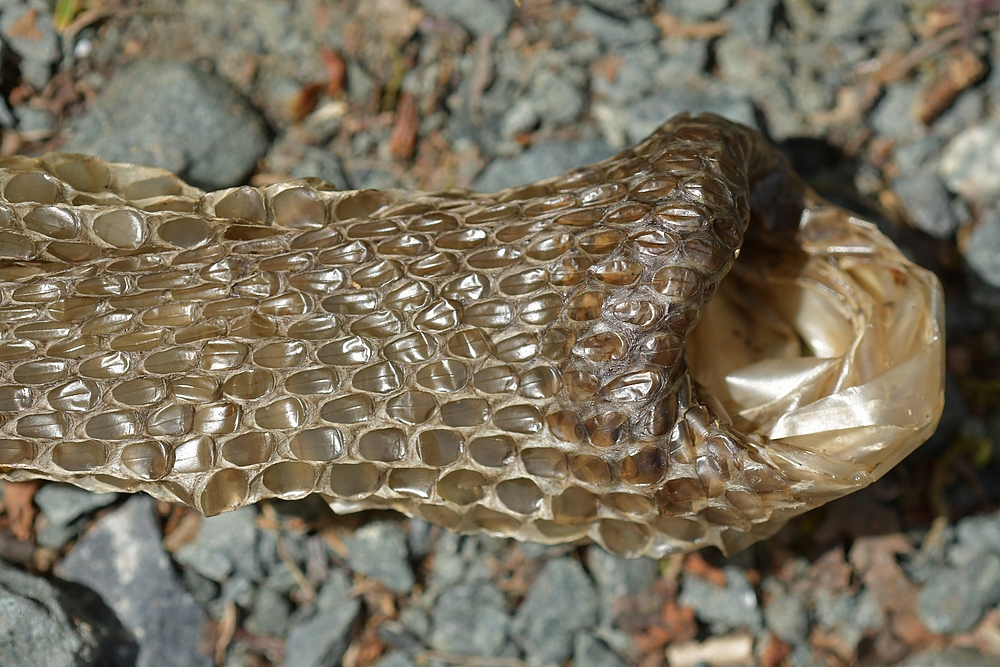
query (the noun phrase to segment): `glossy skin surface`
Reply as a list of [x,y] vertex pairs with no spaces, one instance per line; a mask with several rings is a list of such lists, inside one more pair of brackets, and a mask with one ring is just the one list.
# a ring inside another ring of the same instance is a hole
[[388,506],[448,527],[552,543],[591,538],[617,554],[656,555],[714,544],[730,552],[772,533],[789,517],[873,481],[930,435],[941,410],[941,302],[937,279],[910,263],[870,225],[815,199],[762,136],[713,116],[679,116],[636,147],[602,163],[542,183],[493,194],[337,191],[306,181],[204,194],[163,171],[58,154],[0,161],[0,477],[66,480],[94,490],[140,490],[214,514],[267,498],[323,493],[338,512]]

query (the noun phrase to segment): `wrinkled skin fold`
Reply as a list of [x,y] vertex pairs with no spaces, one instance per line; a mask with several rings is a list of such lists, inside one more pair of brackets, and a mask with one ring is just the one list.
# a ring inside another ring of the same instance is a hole
[[616,554],[656,556],[715,544],[729,554],[775,532],[788,518],[873,482],[930,436],[942,412],[943,310],[941,286],[932,274],[911,263],[873,225],[821,200],[791,172],[784,158],[754,131],[711,115],[673,118],[643,143],[602,163],[496,194],[336,191],[316,180],[204,193],[165,171],[60,154],[0,160],[0,478],[51,478],[98,491],[141,491],[212,515],[265,499],[322,494],[337,512],[389,507],[448,527],[548,543],[592,539]]

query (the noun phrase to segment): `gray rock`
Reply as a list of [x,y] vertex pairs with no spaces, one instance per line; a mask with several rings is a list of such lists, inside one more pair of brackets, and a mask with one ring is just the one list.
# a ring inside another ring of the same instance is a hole
[[440,532],[440,528],[426,521],[419,519],[409,519],[407,522],[407,533],[408,549],[413,556],[418,559],[422,559],[431,553],[434,549],[436,535]]
[[57,124],[57,120],[55,116],[51,111],[44,109],[36,109],[26,105],[23,105],[15,110],[15,114],[17,118],[17,128],[19,133],[23,134],[41,136],[47,136],[51,134],[55,131]]
[[585,140],[569,142],[554,142],[535,145],[520,155],[513,158],[494,160],[480,175],[473,184],[473,189],[480,192],[493,192],[510,187],[515,187],[560,174],[570,169],[590,164],[611,156],[615,153],[608,144],[600,140]]
[[613,79],[609,80],[601,76],[594,76],[591,85],[594,93],[600,99],[608,100],[612,103],[623,104],[641,98],[654,90],[655,80],[649,73],[658,71],[659,67],[672,63],[672,59],[661,63],[661,53],[651,42],[623,48],[616,53],[621,59],[621,65],[614,73]]
[[515,101],[504,114],[500,122],[500,131],[502,136],[509,138],[536,128],[541,122],[538,111],[535,107],[534,101],[530,97],[526,96]]
[[304,147],[301,160],[295,163],[290,171],[291,179],[310,178],[317,178],[330,184],[339,190],[348,190],[352,189],[342,162],[339,157],[326,150],[313,147]]
[[[51,667],[79,667],[99,664],[102,651],[102,635],[107,633],[107,621],[118,623],[111,613],[103,619],[88,613],[82,606],[84,595],[97,596],[85,589],[69,594],[43,578],[25,573],[8,566],[0,560],[0,663],[6,667],[35,667],[42,664]],[[136,647],[123,637],[120,646],[123,656],[130,655],[134,658]]]
[[548,562],[541,570],[517,612],[512,625],[512,635],[525,651],[528,663],[532,665],[560,664],[570,657],[573,646],[574,634],[595,625],[597,621],[598,597],[593,584],[578,562],[567,558],[560,558]]
[[645,12],[645,0],[583,0],[589,5],[602,12],[613,15],[620,18],[626,19],[641,15]]
[[283,667],[326,667],[332,665],[338,665],[349,644],[351,629],[361,610],[360,602],[355,599],[343,601],[340,605],[320,612],[305,620],[297,622],[289,629],[286,639],[287,651]]
[[419,0],[419,4],[432,14],[449,17],[457,22],[476,35],[486,35],[497,36],[506,33],[515,9],[514,3],[504,0]]
[[931,578],[918,595],[918,615],[930,631],[937,633],[965,632],[972,629],[988,608],[1000,602],[1000,556],[993,554],[982,554],[962,567],[942,569],[938,575]]
[[544,69],[537,73],[532,81],[531,92],[532,105],[538,115],[547,126],[562,126],[578,118],[583,109],[584,101],[584,96],[579,86],[575,85],[570,77]]
[[700,620],[710,625],[713,633],[721,634],[737,628],[758,631],[764,626],[755,591],[741,568],[731,566],[724,568],[727,582],[725,587],[719,587],[700,577],[685,574],[682,581],[678,603],[693,609]]
[[52,483],[46,483],[34,494],[34,502],[51,523],[59,525],[68,525],[83,516],[112,503],[120,496],[116,493],[94,493],[70,484]]
[[[49,82],[53,66],[60,58],[59,38],[55,30],[51,13],[45,9],[35,6],[29,7],[25,4],[19,4],[4,10],[0,16],[0,31],[6,44],[22,58],[19,68],[23,78],[36,89],[40,90]],[[24,26],[24,20],[31,18],[25,16],[28,11],[36,12],[30,23],[30,29],[16,29]]]
[[266,587],[262,587],[257,591],[249,614],[244,622],[244,628],[250,632],[257,635],[277,637],[282,636],[287,628],[291,611],[291,603],[285,595]]
[[850,646],[857,646],[867,631],[879,627],[883,621],[882,613],[875,599],[866,588],[856,594],[834,595],[825,590],[820,590],[814,597],[814,607],[818,623],[824,627],[834,631]]
[[56,567],[55,573],[64,579],[82,584],[94,590],[114,612],[138,643],[138,654],[134,663],[138,667],[210,667],[212,660],[198,651],[206,615],[181,583],[161,543],[161,533],[154,519],[154,500],[141,494],[131,498],[120,508],[98,521]]
[[945,142],[941,137],[929,134],[909,141],[897,143],[892,155],[896,165],[900,172],[904,173],[926,169],[938,170],[938,159]]
[[777,637],[783,641],[793,646],[804,643],[808,640],[809,626],[809,612],[807,603],[801,596],[785,593],[780,593],[772,596],[765,607],[764,617],[767,628]]
[[209,189],[225,188],[241,183],[268,149],[269,135],[264,119],[229,83],[217,76],[187,64],[174,63],[142,62],[118,73],[95,103],[80,118],[63,150],[96,155],[108,160],[140,163],[169,169],[197,186]]
[[662,10],[672,15],[690,22],[706,21],[718,18],[729,6],[731,0],[661,0],[660,6]]
[[978,556],[984,553],[991,553],[1000,555],[1000,517],[989,515],[968,517],[958,522],[955,531],[957,543],[948,550],[948,561],[953,565],[960,566],[968,564]]
[[573,660],[574,667],[626,667],[625,661],[616,653],[601,641],[588,633],[583,632],[576,635],[574,643]]
[[234,572],[256,581],[261,575],[257,546],[258,535],[255,523],[257,511],[254,507],[245,507],[236,511],[202,519],[196,538],[176,551],[174,557],[181,564],[216,582],[225,582]]
[[579,9],[573,20],[572,27],[576,32],[592,36],[605,45],[617,47],[655,41],[659,36],[659,31],[652,21],[644,17],[637,17],[626,21],[607,14],[586,5]]
[[1000,213],[991,208],[983,213],[979,223],[968,237],[965,260],[971,270],[982,280],[994,288],[1000,288]]
[[[865,36],[876,35],[883,37],[882,33],[891,31],[905,24],[906,19],[903,13],[903,3],[879,2],[873,3],[868,0],[828,0],[825,6],[824,19],[822,28],[824,36],[845,39],[855,39]],[[870,41],[878,42],[882,40],[875,39]]]
[[769,39],[775,17],[776,10],[779,0],[759,0],[755,2],[739,2],[723,17],[729,28],[729,34],[741,37],[747,37],[753,40],[763,42]]
[[404,526],[395,521],[375,521],[367,524],[356,530],[344,543],[348,551],[347,563],[355,571],[377,580],[394,592],[401,594],[409,592],[415,581],[413,571],[408,559],[407,538]]
[[949,237],[958,229],[958,220],[953,213],[948,193],[938,175],[931,171],[921,171],[919,172],[906,172],[892,181],[892,188],[911,217],[917,228],[935,237],[944,239]]
[[931,651],[918,654],[899,664],[898,667],[997,667],[997,656],[985,656],[971,649],[963,648],[950,648],[943,651]]
[[416,667],[416,664],[405,654],[401,652],[394,652],[382,656],[372,667]]
[[632,145],[644,139],[663,123],[674,115],[685,111],[694,114],[705,112],[711,112],[726,118],[756,128],[756,123],[753,104],[748,98],[732,95],[724,90],[712,90],[702,91],[686,87],[660,93],[640,101],[624,110],[622,115],[627,141]]
[[405,631],[407,631],[420,640],[427,642],[431,631],[431,623],[430,616],[424,609],[414,606],[409,606],[401,610],[398,618]]
[[959,134],[947,144],[942,153],[940,164],[940,173],[949,189],[974,202],[988,203],[1000,197],[1000,120],[992,120],[969,128]]
[[69,484],[50,483],[42,486],[35,495],[34,500],[41,510],[45,518],[36,536],[39,545],[52,549],[61,549],[86,526],[86,520],[79,519],[95,510],[113,503],[120,496],[115,493],[93,493]]
[[921,92],[920,86],[917,82],[905,81],[893,84],[888,87],[882,99],[871,113],[870,122],[876,133],[882,137],[899,140],[903,140],[918,136],[922,131],[914,113],[915,104],[918,96]]
[[625,605],[627,599],[648,594],[659,575],[659,569],[656,561],[648,558],[626,559],[613,555],[596,545],[588,546],[586,561],[590,572],[596,582],[601,601],[600,614],[602,622],[611,623],[617,614]]
[[984,118],[986,103],[986,96],[983,91],[976,86],[965,90],[950,107],[943,112],[933,123],[931,127],[936,134],[946,137],[953,137],[965,129],[974,125]]
[[436,601],[432,614],[433,629],[430,635],[430,646],[439,651],[466,655],[487,656],[498,656],[506,643],[510,621],[505,596],[490,582],[478,582],[471,584],[462,584],[446,590]]

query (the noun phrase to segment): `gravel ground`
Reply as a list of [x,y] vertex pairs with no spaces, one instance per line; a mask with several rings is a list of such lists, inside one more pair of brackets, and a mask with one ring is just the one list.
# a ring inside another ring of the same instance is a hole
[[0,486],[0,665],[354,666],[471,665],[483,667],[664,665],[865,666],[947,667],[1000,665],[1000,328],[1000,31],[996,0],[542,0],[245,0],[78,0],[0,0],[0,152],[21,154],[60,149],[164,166],[207,189],[317,175],[342,188],[502,189],[609,156],[680,110],[709,110],[757,127],[786,150],[804,175],[827,197],[873,217],[911,256],[940,274],[948,296],[947,403],[941,426],[932,440],[875,486],[802,517],[771,539],[727,560],[711,552],[653,560],[619,560],[596,547],[551,548],[484,537],[459,537],[388,512],[336,518],[319,500],[268,503],[211,519],[140,496],[97,495],[58,484]]

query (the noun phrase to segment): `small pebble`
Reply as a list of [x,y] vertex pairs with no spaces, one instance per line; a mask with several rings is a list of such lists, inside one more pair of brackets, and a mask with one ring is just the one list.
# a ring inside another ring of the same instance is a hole
[[581,632],[576,635],[574,643],[573,660],[574,667],[626,667],[625,661],[616,653],[604,643],[587,632]]
[[208,667],[214,663],[198,649],[204,632],[205,613],[182,584],[168,555],[161,544],[162,535],[154,517],[154,500],[146,495],[133,495],[123,506],[98,521],[56,566],[55,574],[61,578],[81,584],[95,591],[115,614],[118,621],[137,643],[134,665],[138,667]]
[[430,646],[441,652],[481,656],[498,656],[506,643],[510,621],[505,597],[492,583],[480,582],[473,584],[463,584],[447,589],[436,601],[432,615],[433,629],[430,636]]
[[268,147],[269,133],[264,119],[226,80],[191,65],[172,62],[143,61],[117,73],[110,84],[77,121],[69,140],[61,150],[96,155],[106,160],[138,163],[166,168],[199,187],[211,190],[242,184]]
[[734,629],[759,630],[764,626],[755,591],[741,568],[729,566],[723,569],[726,576],[726,587],[720,587],[698,576],[687,574],[683,575],[678,603],[693,609],[700,620],[710,625],[713,633],[722,634]]
[[256,580],[261,576],[257,547],[258,534],[255,523],[258,510],[254,507],[245,507],[238,510],[202,519],[195,540],[183,546],[175,552],[174,557],[181,565],[192,568],[200,574],[217,582],[224,582],[232,573],[239,573]]
[[941,176],[949,189],[974,202],[989,203],[1000,197],[1000,120],[992,120],[971,127],[960,133],[946,145],[941,155],[940,168]]
[[504,0],[418,0],[420,5],[432,14],[449,17],[462,25],[475,35],[483,35],[496,36],[506,32],[514,12],[515,7],[514,3]]
[[964,566],[953,568],[944,568],[937,575],[930,578],[919,594],[917,612],[928,629],[935,633],[945,633],[966,632],[972,629],[988,609],[1000,602],[1000,556],[988,553],[977,557]]
[[597,623],[598,597],[593,584],[578,561],[565,558],[560,558],[550,561],[543,567],[516,613],[512,626],[512,635],[523,648],[531,665],[561,664],[571,656],[575,634],[593,627]]
[[345,542],[348,553],[347,558],[348,565],[355,571],[377,580],[391,590],[400,594],[405,594],[411,589],[415,581],[412,568],[409,563],[406,532],[403,525],[396,521],[374,521],[357,529]]
[[971,270],[983,281],[995,288],[1000,288],[1000,212],[995,209],[990,209],[983,212],[980,220],[967,239],[965,257],[966,262]]
[[945,239],[951,236],[958,229],[958,220],[953,212],[948,193],[939,177],[931,171],[906,172],[892,181],[892,188],[911,217],[917,228],[937,238]]
[[576,32],[592,36],[607,46],[620,47],[655,40],[660,33],[652,21],[644,17],[638,17],[627,21],[604,13],[589,6],[583,6],[577,12],[573,22],[573,28]]
[[[94,665],[99,657],[101,634],[108,630],[108,625],[117,624],[117,619],[95,617],[86,614],[84,596],[79,592],[69,595],[44,578],[17,570],[0,561],[0,665],[7,667],[77,667]],[[82,590],[94,597],[93,592]]]

